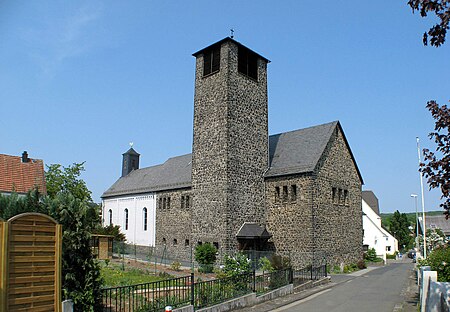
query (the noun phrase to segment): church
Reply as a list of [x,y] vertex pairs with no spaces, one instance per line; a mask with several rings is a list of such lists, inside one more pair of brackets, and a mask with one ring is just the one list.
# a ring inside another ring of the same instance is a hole
[[171,158],[161,164],[144,168],[139,167],[139,155],[132,147],[123,154],[122,175],[102,196],[103,225],[120,225],[130,244],[162,248],[179,259],[190,259],[191,250],[198,244],[209,242],[215,245],[221,255],[239,250],[269,250],[283,256],[289,256],[295,268],[312,262],[317,255],[325,256],[329,264],[355,263],[362,258],[363,235],[361,201],[362,177],[339,121],[268,136],[268,101],[267,68],[270,61],[232,38],[227,37],[193,54],[196,59],[192,153]]

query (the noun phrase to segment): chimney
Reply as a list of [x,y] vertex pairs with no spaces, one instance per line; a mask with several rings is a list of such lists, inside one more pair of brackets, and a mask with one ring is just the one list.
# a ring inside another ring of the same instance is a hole
[[26,163],[29,162],[28,154],[27,151],[24,151],[22,154],[22,163]]

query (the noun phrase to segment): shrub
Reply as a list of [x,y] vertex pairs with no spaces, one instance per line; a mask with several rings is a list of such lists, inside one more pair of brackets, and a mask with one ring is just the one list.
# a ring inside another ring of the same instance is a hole
[[359,269],[366,269],[367,267],[365,261],[362,259],[360,259],[357,263],[358,270]]
[[208,273],[213,271],[213,266],[216,260],[217,249],[211,244],[209,243],[203,243],[205,244],[198,245],[196,246],[195,253],[195,259],[200,265],[199,271],[201,272]]
[[260,257],[259,264],[258,262],[260,270],[262,270],[264,272],[273,272],[274,270],[270,261],[267,257],[262,257],[261,259]]
[[172,270],[176,271],[180,271],[181,265],[181,263],[177,261],[173,261],[171,264],[171,266],[170,266]]
[[432,271],[437,271],[438,279],[439,282],[450,282],[450,247],[446,246],[438,246],[428,255],[427,259],[420,260],[419,264],[422,266],[426,265],[430,266]]
[[364,256],[365,260],[372,262],[376,261],[377,257],[376,251],[375,248],[369,248],[367,252],[366,252]]
[[271,264],[274,270],[281,270],[291,268],[291,263],[289,258],[287,257],[283,257],[279,255],[273,255],[273,256],[271,259]]
[[249,287],[249,283],[251,279],[250,273],[252,272],[251,260],[241,253],[237,253],[236,255],[232,257],[227,255],[224,256],[224,265],[221,272],[217,275],[219,279],[220,278],[224,278],[238,291],[245,291]]
[[396,255],[394,254],[387,254],[386,257],[386,259],[396,259]]

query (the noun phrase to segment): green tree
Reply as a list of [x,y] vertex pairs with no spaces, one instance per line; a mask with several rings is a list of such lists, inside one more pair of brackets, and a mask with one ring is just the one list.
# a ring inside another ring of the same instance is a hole
[[47,190],[47,195],[54,199],[58,193],[65,192],[72,194],[76,198],[88,202],[92,202],[91,191],[87,187],[86,182],[79,177],[85,170],[84,163],[75,163],[66,167],[64,167],[59,164],[52,164],[47,166],[47,170],[45,174]]
[[31,212],[46,213],[40,202],[41,194],[37,190],[33,190],[28,192],[25,197],[20,197],[17,193],[13,193],[9,196],[0,194],[0,218],[7,220],[12,217],[19,214],[27,212]]
[[200,270],[206,273],[208,272],[212,272],[213,268],[213,264],[215,263],[216,259],[217,250],[212,244],[208,243],[203,243],[205,244],[198,245],[196,246],[195,253],[195,259],[200,265]]
[[437,247],[428,255],[426,259],[420,260],[419,264],[422,266],[429,265],[433,271],[437,271],[438,281],[441,282],[450,282],[450,247],[446,245],[442,245]]
[[412,241],[409,228],[410,224],[407,217],[405,213],[400,213],[397,209],[394,213],[390,221],[390,227],[389,229],[392,234],[398,241],[399,247],[402,249],[409,249],[412,245]]
[[9,196],[0,196],[0,216],[4,219],[8,219],[13,216],[25,212],[39,212],[49,215],[62,225],[63,234],[62,245],[62,279],[63,295],[65,299],[72,299],[74,303],[74,310],[80,312],[99,311],[99,298],[102,281],[100,277],[100,268],[92,253],[89,243],[91,231],[99,225],[98,206],[92,202],[91,193],[87,188],[85,183],[79,176],[84,169],[82,164],[75,164],[66,168],[59,165],[50,165],[46,171],[48,195],[43,197],[36,191],[30,192],[24,197],[19,197],[16,193]]
[[62,275],[63,279],[62,284],[64,298],[73,300],[76,311],[95,311],[99,309],[100,297],[100,290],[102,283],[98,261],[94,258],[90,245],[91,232],[98,224],[92,217],[94,207],[85,201],[81,200],[66,192],[60,192],[55,198],[45,197],[43,203],[49,215],[62,225],[63,232],[62,265]]

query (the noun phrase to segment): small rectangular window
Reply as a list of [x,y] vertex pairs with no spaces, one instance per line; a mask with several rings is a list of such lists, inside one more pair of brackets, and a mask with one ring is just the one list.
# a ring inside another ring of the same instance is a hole
[[339,188],[338,191],[338,204],[341,205],[342,205],[343,201],[343,198],[342,189]]
[[177,240],[178,239],[173,239],[173,246],[177,246],[177,242],[178,244]]
[[348,190],[344,190],[344,205],[349,205],[348,192]]
[[168,197],[167,200],[167,209],[170,209],[170,197]]
[[213,245],[218,251],[219,247],[219,243],[217,242],[213,242]]
[[208,75],[219,71],[220,69],[220,46],[217,46],[205,51],[203,55],[203,76],[207,76]]
[[166,210],[166,198],[163,198],[163,206],[162,204],[164,210],[165,208]]
[[332,190],[332,203],[335,204],[337,203],[337,191],[335,187],[333,187]]
[[186,208],[189,209],[190,205],[190,196],[186,196]]
[[184,209],[185,205],[185,197],[183,196],[181,196],[181,209]]
[[280,199],[280,187],[276,186],[275,189],[275,200],[277,203]]
[[287,201],[288,197],[288,186],[284,185],[286,186],[283,186],[283,201]]
[[185,246],[189,246],[190,244],[189,239],[185,239]]
[[248,49],[244,47],[239,46],[238,51],[238,71],[243,74],[247,76],[256,80],[258,79],[257,72],[258,72],[257,63],[258,58],[257,54]]
[[297,186],[295,185],[291,185],[291,201],[296,201],[297,199]]

